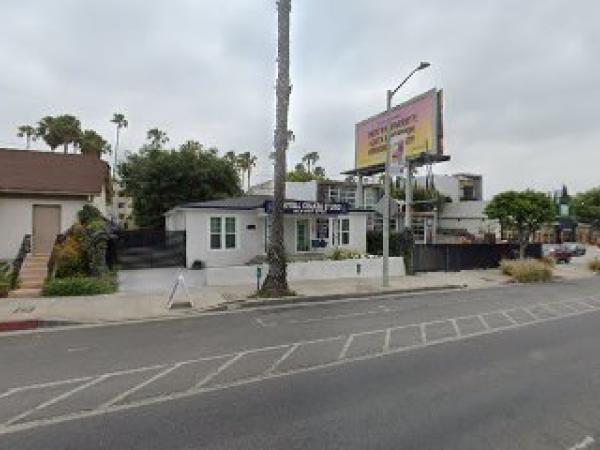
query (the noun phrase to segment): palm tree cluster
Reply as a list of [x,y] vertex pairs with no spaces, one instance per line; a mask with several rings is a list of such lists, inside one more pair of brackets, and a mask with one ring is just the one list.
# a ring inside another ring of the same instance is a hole
[[[225,154],[225,159],[229,161],[230,163],[236,170],[239,174],[243,186],[244,182],[245,178],[247,182],[247,190],[250,191],[251,181],[251,176],[252,170],[256,165],[257,161],[257,157],[248,152],[237,154],[233,151],[230,151]],[[247,173],[247,179],[245,176]]]
[[30,150],[31,142],[41,138],[53,151],[62,146],[65,154],[69,152],[69,147],[73,148],[73,152],[79,152],[83,154],[94,155],[98,157],[105,153],[111,153],[111,148],[107,141],[95,131],[91,129],[82,130],[80,120],[75,116],[68,114],[56,116],[46,116],[39,120],[36,126],[30,125],[22,125],[17,128],[17,136],[26,139],[26,149]]

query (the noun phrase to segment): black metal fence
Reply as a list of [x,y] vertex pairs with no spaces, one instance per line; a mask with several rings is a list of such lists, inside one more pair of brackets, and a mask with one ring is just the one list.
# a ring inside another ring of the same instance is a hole
[[141,230],[121,230],[116,233],[117,238],[114,245],[117,263],[121,269],[131,269],[186,266],[186,236],[185,231],[172,231],[139,229]]
[[[511,244],[425,244],[423,245],[415,245],[413,256],[413,266],[415,272],[443,271],[454,271],[493,268],[498,267],[502,259],[513,259],[519,256],[519,245]],[[526,257],[538,258],[542,256],[542,244],[531,244],[527,246]]]

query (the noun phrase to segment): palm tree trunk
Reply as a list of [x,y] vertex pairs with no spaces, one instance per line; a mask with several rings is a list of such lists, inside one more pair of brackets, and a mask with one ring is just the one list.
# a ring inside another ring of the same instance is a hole
[[251,182],[250,183],[251,172],[251,168],[249,167],[247,171],[247,192],[251,191],[250,190]]
[[118,156],[119,140],[120,128],[117,124],[116,136],[115,151],[114,159],[113,174],[113,178],[117,177],[116,176],[116,172],[118,160]]
[[289,99],[291,90],[289,69],[290,61],[290,22],[291,0],[277,0],[278,18],[278,71],[276,89],[276,125],[274,142],[275,150],[274,195],[272,218],[271,238],[268,253],[269,270],[261,289],[263,295],[276,296],[286,295],[289,291],[287,280],[287,266],[285,257],[284,236],[284,213],[283,208],[285,196],[286,154],[289,140],[288,123]]
[[31,139],[31,135],[27,135],[26,138],[26,149],[29,150],[30,148]]
[[63,144],[64,152],[66,155],[68,152],[68,142],[66,142]]

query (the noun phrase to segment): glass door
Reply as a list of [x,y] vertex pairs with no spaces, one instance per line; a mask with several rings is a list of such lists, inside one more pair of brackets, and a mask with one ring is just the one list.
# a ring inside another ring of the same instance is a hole
[[310,233],[309,220],[304,219],[296,221],[296,252],[306,252],[310,251]]

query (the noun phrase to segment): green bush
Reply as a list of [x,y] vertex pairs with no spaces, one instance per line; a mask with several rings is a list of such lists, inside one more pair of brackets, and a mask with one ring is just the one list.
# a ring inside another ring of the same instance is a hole
[[86,226],[91,223],[98,220],[102,220],[102,215],[100,211],[95,207],[91,205],[87,204],[82,207],[82,209],[77,213],[78,217],[78,221],[84,226]]
[[359,252],[349,249],[344,249],[336,248],[329,257],[329,259],[337,261],[349,259],[357,259],[363,256]]
[[592,260],[588,262],[588,268],[592,271],[598,274],[600,274],[600,258],[597,257]]
[[7,297],[11,286],[11,276],[10,265],[4,262],[0,262],[0,298],[3,298]]
[[524,260],[503,260],[500,264],[500,269],[502,273],[510,277],[514,280],[521,283],[528,283],[549,281],[552,279],[553,271],[552,267],[542,261],[533,259],[526,259]]
[[43,288],[42,292],[44,296],[78,296],[89,295],[108,294],[116,292],[118,288],[118,283],[115,275],[111,274],[110,276],[100,277],[81,277],[57,278],[46,281]]
[[62,244],[58,244],[54,247],[52,264],[55,269],[55,276],[59,278],[64,278],[73,277],[84,274],[87,272],[85,257],[85,251],[81,242],[75,235],[69,235]]

